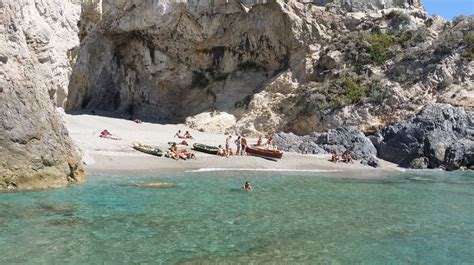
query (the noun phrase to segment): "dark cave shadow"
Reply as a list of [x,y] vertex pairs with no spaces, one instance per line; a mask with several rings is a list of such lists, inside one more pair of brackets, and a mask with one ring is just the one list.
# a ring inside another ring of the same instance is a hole
[[185,118],[180,119],[176,118],[168,118],[170,119],[162,118],[156,118],[143,116],[139,115],[135,115],[124,113],[119,113],[112,111],[101,110],[95,109],[80,109],[82,110],[66,111],[67,114],[75,116],[78,115],[87,115],[105,117],[119,119],[132,121],[136,120],[140,120],[142,122],[157,124],[166,125],[173,125],[182,124],[185,122]]

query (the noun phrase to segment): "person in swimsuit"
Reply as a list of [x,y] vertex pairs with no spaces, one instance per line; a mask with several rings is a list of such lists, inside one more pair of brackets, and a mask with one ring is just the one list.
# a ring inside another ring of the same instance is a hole
[[218,146],[217,155],[220,156],[226,156],[225,151],[222,147],[222,145],[220,145]]
[[266,146],[267,149],[271,149],[269,148],[273,147],[273,141],[272,136],[270,136],[267,141]]
[[237,136],[239,137],[235,140],[236,147],[237,145],[236,155],[242,155],[241,152],[241,136]]
[[226,139],[226,156],[228,157],[232,154],[232,150],[230,145],[231,145],[232,136],[230,134]]
[[253,189],[249,182],[247,180],[244,185],[243,187],[242,185],[242,189],[245,191],[252,191]]
[[329,161],[334,162],[335,162],[335,163],[339,161],[339,156],[337,152],[338,151],[333,151],[332,154],[331,160]]
[[184,138],[189,139],[193,139],[192,135],[188,132],[190,131],[186,131],[185,136],[184,134]]
[[241,140],[241,154],[245,156],[246,155],[247,155],[246,151],[247,145],[247,141],[245,137],[243,136]]
[[343,161],[346,163],[353,163],[352,157],[351,156],[348,150],[346,150],[343,155]]
[[258,139],[256,146],[259,147],[263,146],[262,145],[262,138],[261,135]]
[[182,135],[180,130],[178,130],[178,131],[175,135],[174,137],[176,137],[180,139],[184,138],[183,135]]

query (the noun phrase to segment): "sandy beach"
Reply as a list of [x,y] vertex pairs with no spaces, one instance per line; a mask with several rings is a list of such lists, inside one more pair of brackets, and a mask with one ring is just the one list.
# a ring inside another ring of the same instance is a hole
[[[354,164],[334,163],[328,161],[330,155],[306,155],[286,152],[281,160],[275,161],[267,160],[260,157],[248,156],[233,156],[229,158],[215,156],[203,153],[195,152],[198,160],[176,160],[148,155],[137,151],[132,148],[132,143],[137,142],[158,146],[167,151],[169,141],[178,141],[179,139],[173,137],[179,129],[183,132],[188,131],[193,135],[194,139],[187,140],[190,146],[195,142],[211,145],[224,145],[226,135],[222,134],[213,134],[200,132],[189,128],[182,124],[160,124],[143,122],[139,124],[129,120],[89,114],[63,114],[70,135],[79,147],[82,153],[88,175],[101,174],[119,175],[128,176],[132,175],[153,176],[157,174],[196,171],[247,171],[304,172],[329,172],[333,174],[355,177],[359,177],[383,175],[396,172],[396,165],[381,160],[381,168],[376,169],[362,165],[356,160]],[[98,136],[104,128],[121,140],[102,139]],[[250,144],[256,143],[256,139],[248,138]]]

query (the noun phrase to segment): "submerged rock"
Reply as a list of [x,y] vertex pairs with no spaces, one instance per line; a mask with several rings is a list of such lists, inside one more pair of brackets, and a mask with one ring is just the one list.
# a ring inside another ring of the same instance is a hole
[[420,113],[405,121],[391,125],[383,129],[378,136],[370,137],[378,151],[379,157],[398,164],[403,167],[416,168],[445,168],[449,170],[454,170],[462,168],[474,168],[474,119],[473,112],[466,111],[460,107],[456,107],[446,104],[436,104],[425,107]]
[[137,184],[138,187],[145,187],[162,188],[174,188],[177,186],[173,183],[159,182],[149,182],[151,183],[147,183]]

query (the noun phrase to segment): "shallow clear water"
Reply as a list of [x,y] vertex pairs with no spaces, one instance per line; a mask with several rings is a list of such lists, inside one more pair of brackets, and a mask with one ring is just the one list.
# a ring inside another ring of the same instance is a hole
[[[373,180],[349,179],[279,173],[261,173],[254,175],[250,172],[205,172],[152,178],[91,176],[86,184],[64,189],[39,192],[0,194],[0,264],[23,263],[49,264],[120,263],[206,264],[245,263],[313,264],[318,263],[422,263],[426,264],[469,263],[474,261],[474,175],[470,173],[451,174],[434,172],[406,172],[401,175]],[[175,182],[175,189],[137,187],[136,183],[157,182]],[[256,191],[248,193],[239,190],[245,180],[250,180]]]

